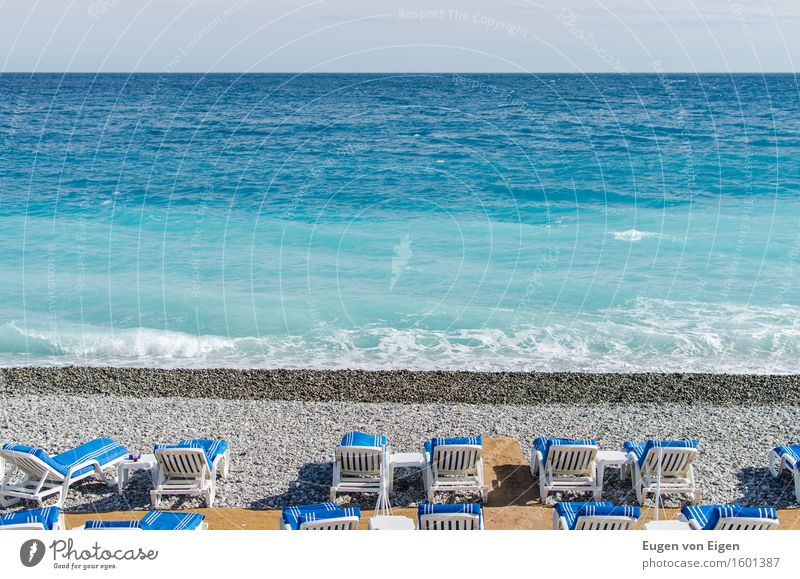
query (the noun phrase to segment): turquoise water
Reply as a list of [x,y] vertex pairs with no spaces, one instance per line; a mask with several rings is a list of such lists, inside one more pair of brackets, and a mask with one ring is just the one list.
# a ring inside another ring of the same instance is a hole
[[212,75],[0,75],[0,365],[61,364],[185,367],[322,367],[628,371],[667,370],[797,372],[800,352],[800,89],[793,75]]

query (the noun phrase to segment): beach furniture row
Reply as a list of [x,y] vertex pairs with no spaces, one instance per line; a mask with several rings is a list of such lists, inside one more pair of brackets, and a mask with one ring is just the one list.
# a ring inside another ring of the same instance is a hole
[[[111,485],[117,485],[119,492],[128,471],[133,468],[148,468],[152,481],[151,502],[156,509],[164,495],[180,495],[201,496],[209,508],[214,505],[217,476],[228,477],[230,454],[227,442],[220,440],[197,439],[183,440],[176,444],[156,444],[152,455],[131,454],[126,447],[108,438],[98,438],[63,453],[51,455],[41,448],[17,444],[4,444],[0,450],[0,458],[7,470],[0,486],[0,506],[9,507],[23,500],[35,502],[42,508],[46,499],[55,498],[55,506],[62,506],[71,485],[93,475],[97,476]],[[116,476],[109,480],[103,471],[116,467]]]

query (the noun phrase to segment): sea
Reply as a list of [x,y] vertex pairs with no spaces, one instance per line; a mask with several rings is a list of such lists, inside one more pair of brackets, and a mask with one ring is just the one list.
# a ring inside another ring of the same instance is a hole
[[431,369],[506,371],[793,373],[800,371],[800,84],[793,74],[0,74],[0,366],[70,365],[164,367]]

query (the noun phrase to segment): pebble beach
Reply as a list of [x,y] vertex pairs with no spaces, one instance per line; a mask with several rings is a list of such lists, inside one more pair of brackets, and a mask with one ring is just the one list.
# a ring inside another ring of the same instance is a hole
[[[564,377],[530,375],[509,390],[512,403],[492,399],[497,383],[508,382],[510,377],[462,373],[454,379],[462,388],[451,388],[439,372],[444,389],[431,393],[437,382],[429,375],[416,376],[417,392],[406,402],[384,400],[398,393],[387,388],[377,391],[377,401],[339,400],[348,391],[330,386],[352,381],[359,374],[330,372],[326,387],[320,372],[298,389],[300,399],[291,400],[291,380],[283,382],[278,393],[274,388],[276,376],[304,377],[304,372],[238,371],[136,370],[78,368],[0,369],[0,441],[36,444],[56,453],[98,436],[114,437],[134,452],[149,452],[154,444],[195,437],[224,438],[231,444],[231,477],[219,482],[216,507],[270,508],[327,500],[333,449],[342,434],[352,429],[386,434],[394,452],[419,451],[426,437],[473,434],[516,437],[527,454],[533,438],[544,435],[597,439],[602,449],[617,450],[623,441],[651,438],[699,438],[701,455],[695,467],[704,502],[735,502],[796,507],[790,479],[773,480],[767,469],[767,451],[775,445],[800,440],[800,407],[794,402],[797,390],[795,377],[756,377],[753,383],[774,383],[750,394],[768,403],[736,402],[720,380],[717,397],[711,401],[687,400],[684,389],[675,389],[672,402],[669,389],[656,389],[657,401],[634,403],[624,386],[645,377],[617,379],[614,395],[614,374],[596,378],[609,386],[595,391],[595,401],[586,401],[591,392],[580,391],[572,403],[557,401],[566,394],[541,386]],[[91,479],[72,488],[65,506],[71,511],[104,511],[148,508],[149,479],[141,472],[135,474],[122,497]],[[409,506],[425,499],[419,472],[401,471],[392,500],[396,506]],[[606,499],[621,503],[634,501],[629,483],[620,481],[614,468],[606,476]],[[540,389],[543,395],[524,404],[516,398],[526,385]],[[192,499],[165,500],[164,507],[199,507]],[[382,373],[374,373],[358,391],[360,399],[369,394],[369,382],[377,383]],[[466,374],[473,385],[485,381],[483,392],[463,392]],[[343,496],[340,500],[368,504],[375,498]],[[172,394],[181,379],[186,389],[180,397]],[[396,381],[415,373],[393,373]],[[191,389],[191,383],[205,385],[199,391]],[[260,373],[262,390],[254,386]],[[157,395],[159,377],[164,392]],[[232,381],[227,389],[221,375]],[[316,388],[317,400],[307,394]],[[481,401],[465,403],[458,397]],[[435,401],[419,402],[424,395]]]

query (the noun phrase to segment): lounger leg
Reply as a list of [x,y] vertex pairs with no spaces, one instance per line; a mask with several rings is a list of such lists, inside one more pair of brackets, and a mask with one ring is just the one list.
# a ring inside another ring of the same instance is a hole
[[214,501],[215,497],[214,489],[210,487],[205,491],[205,499],[206,505],[208,508],[212,508],[213,506]]
[[154,490],[150,492],[151,502],[152,506],[157,509],[159,505],[160,499],[160,494],[158,491]]
[[540,499],[543,505],[547,503],[548,490],[546,484],[545,477],[540,475],[539,480],[539,485]]
[[330,490],[330,501],[335,501],[337,492],[335,487],[331,487]]
[[779,470],[780,459],[775,451],[771,450],[768,456],[768,464],[771,475],[775,478],[780,477],[780,468]]
[[229,465],[230,459],[229,452],[231,451],[226,451],[223,455],[221,461],[221,465],[220,474],[223,479],[227,478],[229,473]]
[[800,469],[796,469],[793,476],[794,477],[795,487],[795,492],[797,501],[800,502]]

